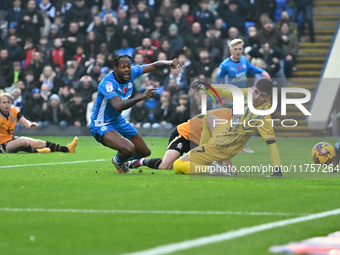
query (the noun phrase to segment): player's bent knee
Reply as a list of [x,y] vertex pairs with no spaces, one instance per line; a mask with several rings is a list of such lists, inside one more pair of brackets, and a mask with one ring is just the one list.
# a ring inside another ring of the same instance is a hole
[[151,150],[148,148],[146,148],[142,153],[142,157],[147,157],[151,155]]
[[129,144],[119,150],[119,152],[123,154],[124,155],[131,157],[135,152],[135,146],[133,144]]
[[175,173],[180,174],[181,172],[180,173],[181,164],[183,164],[183,162],[179,159],[178,159],[174,162],[173,167],[173,171],[174,169]]

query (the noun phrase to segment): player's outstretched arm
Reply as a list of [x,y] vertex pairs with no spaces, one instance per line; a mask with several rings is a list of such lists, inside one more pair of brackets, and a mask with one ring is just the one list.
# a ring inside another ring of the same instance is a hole
[[175,58],[175,59],[168,61],[162,60],[164,61],[158,61],[150,64],[144,65],[142,66],[143,70],[143,74],[146,73],[154,71],[158,69],[164,69],[168,67],[170,67],[173,69],[180,69],[184,66],[178,61],[179,60]]
[[130,99],[126,100],[120,100],[122,99],[118,96],[115,96],[109,99],[109,101],[116,111],[120,112],[122,111],[130,108],[140,101],[150,99],[156,91],[158,89],[152,88],[154,89],[146,89],[144,93]]
[[24,117],[22,117],[19,119],[19,123],[20,123],[26,127],[26,128],[30,129],[34,129],[38,128],[38,124],[36,122],[32,122],[28,120]]

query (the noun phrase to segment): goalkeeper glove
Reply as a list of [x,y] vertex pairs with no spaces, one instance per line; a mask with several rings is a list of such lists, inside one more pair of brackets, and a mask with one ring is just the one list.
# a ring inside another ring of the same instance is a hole
[[202,88],[208,90],[211,85],[210,83],[202,80],[196,80],[191,83],[191,88],[195,89],[198,88]]

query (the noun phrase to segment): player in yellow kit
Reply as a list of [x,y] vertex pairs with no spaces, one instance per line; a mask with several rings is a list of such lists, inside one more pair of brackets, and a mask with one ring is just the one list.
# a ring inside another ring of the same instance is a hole
[[25,151],[30,153],[39,152],[44,152],[42,153],[59,151],[62,152],[75,152],[75,147],[76,147],[78,138],[76,136],[73,140],[68,146],[62,146],[58,144],[47,141],[44,141],[27,137],[17,137],[13,135],[17,122],[19,122],[27,128],[34,129],[38,127],[38,125],[36,122],[32,122],[23,117],[20,113],[12,104],[12,95],[3,92],[0,96],[0,153],[15,153],[19,151]]
[[[250,112],[248,106],[248,102],[247,89],[241,89],[244,95],[244,101],[245,111],[244,115],[233,115],[230,122],[225,125],[225,130],[217,135],[207,140],[207,142],[192,150],[186,155],[175,161],[173,168],[176,173],[191,174],[200,174],[199,169],[209,169],[209,166],[215,161],[220,161],[229,160],[237,154],[242,151],[246,143],[252,136],[258,132],[267,143],[272,161],[275,171],[270,177],[282,177],[282,173],[280,167],[280,159],[279,152],[276,145],[275,136],[270,115],[257,115]],[[271,108],[270,101],[273,85],[272,81],[265,79],[261,79],[253,86],[252,95],[252,102],[255,109],[260,110],[267,110]],[[229,90],[215,88],[220,97],[232,99],[232,94]],[[192,87],[198,87],[201,82],[193,82]],[[203,132],[206,127],[205,125]]]
[[[132,160],[128,163],[129,168],[137,168],[141,166],[146,166],[150,168],[164,170],[168,169],[172,169],[174,161],[178,159],[182,155],[187,152],[191,149],[198,146],[200,142],[203,126],[203,120],[209,115],[215,116],[221,119],[225,119],[230,120],[231,116],[231,110],[228,108],[219,108],[221,109],[211,110],[205,114],[200,114],[195,116],[186,122],[179,124],[176,128],[171,134],[169,140],[168,147],[163,159],[159,158],[144,158],[140,159]],[[211,128],[213,132],[215,132],[215,128]],[[232,164],[229,161],[228,164]]]

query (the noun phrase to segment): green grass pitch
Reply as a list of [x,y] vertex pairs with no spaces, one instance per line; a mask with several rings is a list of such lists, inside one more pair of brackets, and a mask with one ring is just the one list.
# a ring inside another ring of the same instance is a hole
[[[0,154],[0,255],[30,255],[34,254],[61,255],[96,255],[121,254],[144,250],[159,246],[198,238],[262,224],[340,208],[339,190],[340,174],[296,173],[292,172],[284,173],[285,178],[269,179],[258,173],[242,173],[235,177],[223,178],[195,178],[183,175],[176,175],[172,170],[166,171],[154,170],[144,167],[140,170],[134,169],[132,175],[122,175],[117,173],[110,160],[114,152],[98,143],[91,137],[80,137],[75,154],[56,153],[44,154]],[[271,246],[323,235],[340,230],[339,215],[276,228],[225,241],[176,252],[172,254],[270,254],[267,249]],[[276,138],[281,158],[282,165],[301,165],[313,163],[310,154],[311,149],[316,142],[325,141],[333,144],[338,140],[334,138]],[[255,150],[255,154],[239,154],[233,160],[235,167],[265,164],[271,163],[267,145],[259,138],[253,138],[248,143],[249,147]],[[167,144],[167,138],[153,138],[149,137],[145,139],[154,157],[163,157]],[[240,215],[179,214],[161,213],[157,214],[140,211],[223,211],[240,212]],[[63,144],[70,143],[72,137],[41,137]],[[289,213],[286,215],[250,215],[245,212]],[[59,209],[55,211],[27,211],[27,209]],[[59,162],[90,161],[76,164],[59,164]],[[60,209],[74,209],[79,211],[64,211]],[[126,212],[135,209],[140,213]],[[12,210],[19,207],[19,211]]]

